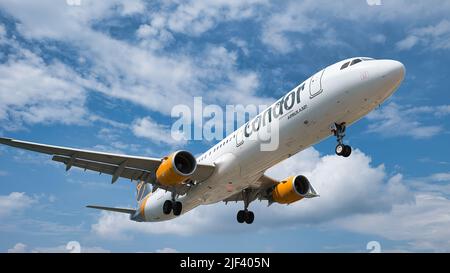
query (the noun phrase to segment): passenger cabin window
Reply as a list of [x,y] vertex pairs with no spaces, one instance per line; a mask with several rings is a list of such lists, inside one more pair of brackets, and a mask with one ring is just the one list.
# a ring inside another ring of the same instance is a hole
[[344,63],[341,67],[340,70],[342,70],[348,67],[350,62],[348,62]]
[[360,59],[355,59],[351,62],[350,66],[351,66],[360,62],[362,62],[362,60]]

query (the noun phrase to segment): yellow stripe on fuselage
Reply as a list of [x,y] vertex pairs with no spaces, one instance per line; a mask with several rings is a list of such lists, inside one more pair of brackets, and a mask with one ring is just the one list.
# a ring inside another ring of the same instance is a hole
[[146,222],[145,209],[145,208],[147,201],[151,194],[150,193],[145,197],[143,198],[140,204],[140,205],[139,209],[140,213]]

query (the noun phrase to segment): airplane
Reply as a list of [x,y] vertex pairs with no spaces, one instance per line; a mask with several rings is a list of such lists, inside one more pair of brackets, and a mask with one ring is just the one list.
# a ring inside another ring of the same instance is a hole
[[[363,57],[354,57],[333,64],[321,70],[291,90],[269,107],[198,157],[185,150],[176,151],[163,158],[154,158],[107,153],[47,145],[5,138],[0,138],[0,143],[14,147],[52,155],[52,160],[65,164],[67,171],[73,167],[94,171],[112,176],[112,184],[120,178],[129,179],[136,184],[136,208],[120,208],[91,205],[86,207],[128,214],[130,220],[141,222],[155,222],[173,219],[199,206],[221,202],[243,202],[243,209],[238,211],[236,218],[239,223],[252,224],[255,217],[253,212],[248,209],[251,202],[258,200],[267,200],[269,205],[275,203],[288,205],[303,199],[318,197],[319,195],[307,178],[301,174],[290,176],[280,181],[265,175],[266,170],[297,153],[331,136],[335,137],[337,141],[334,153],[345,158],[351,155],[352,148],[344,143],[346,128],[366,115],[392,95],[403,81],[405,74],[405,67],[400,61]],[[263,140],[253,137],[261,128],[269,126],[272,122],[277,123],[279,130],[273,130],[271,134],[278,133],[278,148],[272,151],[264,151],[261,146]]]

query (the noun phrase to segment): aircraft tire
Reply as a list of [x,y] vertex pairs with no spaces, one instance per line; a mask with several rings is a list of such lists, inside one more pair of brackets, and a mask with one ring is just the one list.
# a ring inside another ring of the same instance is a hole
[[172,201],[170,200],[166,200],[163,205],[163,213],[167,215],[171,213],[173,206]]
[[344,150],[343,156],[345,157],[349,157],[351,154],[352,150],[351,146],[347,145],[345,145]]
[[245,216],[246,214],[244,210],[239,210],[237,214],[237,220],[239,223],[243,223],[244,222],[246,217]]
[[175,216],[179,216],[181,214],[182,210],[182,203],[178,201],[174,202],[173,203],[173,213]]
[[251,211],[247,211],[245,214],[245,222],[248,224],[252,224],[254,220],[254,213]]
[[346,145],[342,144],[338,144],[335,149],[335,153],[339,156],[342,156],[344,153],[346,149]]

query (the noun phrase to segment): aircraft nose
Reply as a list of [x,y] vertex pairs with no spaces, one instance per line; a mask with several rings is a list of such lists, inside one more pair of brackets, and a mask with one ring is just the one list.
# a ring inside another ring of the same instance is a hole
[[387,73],[391,75],[395,79],[399,82],[403,81],[405,74],[405,67],[401,62],[393,60],[389,60],[386,68],[388,71]]
[[398,85],[404,79],[405,75],[405,67],[401,62],[394,60],[384,60],[382,64],[382,71],[383,69],[382,77],[388,81],[393,83],[394,85]]

